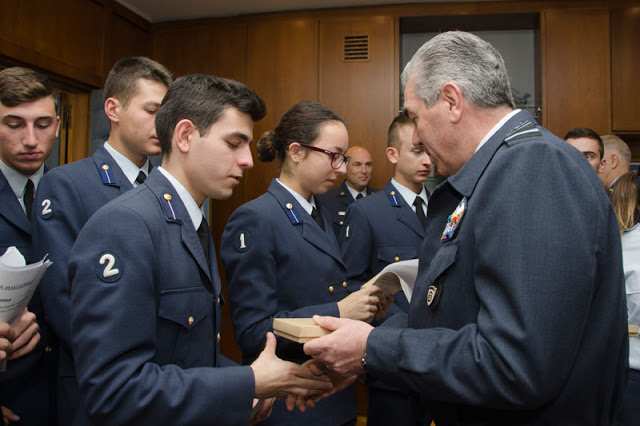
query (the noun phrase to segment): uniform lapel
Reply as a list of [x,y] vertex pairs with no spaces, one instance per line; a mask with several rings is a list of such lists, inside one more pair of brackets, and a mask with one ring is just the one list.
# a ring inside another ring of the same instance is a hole
[[[145,183],[156,196],[165,216],[167,222],[172,223],[180,227],[180,234],[182,242],[190,254],[207,277],[211,286],[213,286],[212,273],[210,266],[209,259],[205,259],[204,253],[198,237],[197,233],[186,209],[173,185],[164,177],[160,171],[156,169],[149,176]],[[211,241],[210,257],[215,260],[215,250]]]
[[387,194],[388,199],[391,205],[395,209],[396,219],[417,234],[422,238],[424,237],[424,231],[414,211],[407,203],[399,192],[390,181],[389,181],[385,187],[385,191]]
[[289,191],[273,179],[268,191],[274,196],[287,216],[293,227],[299,227],[302,238],[320,250],[326,253],[343,265],[342,259],[332,226],[328,219],[329,214],[325,208],[319,205],[317,198],[316,200],[319,210],[322,214],[325,229],[323,230],[316,224],[314,220],[300,205]]
[[[31,224],[27,218],[25,213],[16,196],[2,172],[0,172],[0,200],[2,200],[2,209],[0,210],[0,214],[9,222],[13,224],[31,236]],[[32,208],[36,209],[37,205]]]

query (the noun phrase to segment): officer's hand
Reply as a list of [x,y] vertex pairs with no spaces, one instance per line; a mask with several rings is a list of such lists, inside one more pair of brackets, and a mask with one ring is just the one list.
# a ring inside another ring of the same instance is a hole
[[11,353],[8,359],[15,359],[31,352],[40,340],[39,327],[35,320],[36,316],[25,308],[25,309],[18,323],[13,327],[15,332],[11,347]]
[[21,418],[18,416],[9,409],[6,407],[2,406],[1,408],[3,417],[3,422],[5,426],[9,426],[9,422],[18,422]]
[[331,385],[329,378],[323,375],[319,376],[315,375],[306,367],[290,362],[282,360],[275,355],[276,343],[276,339],[273,333],[267,333],[267,339],[265,348],[259,356],[251,365],[254,373],[255,381],[255,397],[262,399],[276,397],[283,397],[288,394],[293,394],[306,396],[319,394],[330,389]]
[[264,420],[270,416],[275,398],[265,399],[267,400],[259,399],[254,399],[254,404],[251,418],[250,423],[252,426]]
[[374,318],[377,312],[379,299],[378,295],[380,295],[382,291],[380,287],[374,285],[367,288],[361,289],[351,294],[338,302],[340,317],[369,322]]

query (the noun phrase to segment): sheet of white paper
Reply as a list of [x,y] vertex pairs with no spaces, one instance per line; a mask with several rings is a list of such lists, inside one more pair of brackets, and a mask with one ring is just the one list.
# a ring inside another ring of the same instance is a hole
[[392,294],[400,290],[404,291],[405,295],[410,302],[418,270],[418,259],[397,262],[390,264],[373,278],[363,285],[363,287],[373,285],[381,287],[384,291]]
[[17,248],[12,246],[8,248],[4,254],[0,257],[0,321],[12,324],[18,320],[24,309],[28,304],[43,275],[52,262],[46,259],[46,255],[41,261],[28,265],[27,266],[24,258]]

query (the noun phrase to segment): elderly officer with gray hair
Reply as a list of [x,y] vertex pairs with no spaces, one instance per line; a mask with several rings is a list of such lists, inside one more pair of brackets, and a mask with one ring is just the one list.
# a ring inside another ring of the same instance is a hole
[[602,425],[615,423],[627,375],[628,340],[620,242],[614,213],[598,178],[580,152],[538,125],[528,112],[515,109],[505,65],[497,50],[477,36],[463,32],[447,32],[437,36],[421,47],[402,73],[406,112],[415,124],[414,143],[423,143],[438,171],[449,178],[432,193],[416,283],[407,315],[398,314],[376,329],[365,323],[327,317],[316,317],[316,323],[335,332],[305,344],[305,352],[346,377],[365,373],[412,393],[412,406],[419,417],[428,406],[437,425]]

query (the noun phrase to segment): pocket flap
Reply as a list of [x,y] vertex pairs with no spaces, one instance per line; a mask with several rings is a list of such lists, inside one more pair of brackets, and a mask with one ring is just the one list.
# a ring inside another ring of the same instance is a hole
[[201,320],[207,316],[212,306],[212,297],[202,288],[184,288],[186,289],[165,290],[161,292],[159,304],[159,317],[176,323],[187,329],[194,327]]

